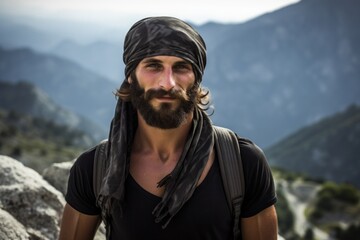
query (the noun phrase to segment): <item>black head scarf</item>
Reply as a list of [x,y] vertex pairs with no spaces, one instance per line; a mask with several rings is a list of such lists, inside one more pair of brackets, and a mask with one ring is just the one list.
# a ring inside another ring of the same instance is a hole
[[[126,66],[125,71],[126,78],[134,71],[137,65],[143,58],[152,56],[163,55],[177,56],[190,62],[194,67],[194,73],[199,84],[206,64],[206,48],[203,39],[191,26],[178,19],[170,17],[152,17],[141,20],[133,25],[125,38],[123,59]],[[167,226],[173,217],[192,195],[209,157],[213,144],[212,126],[210,120],[204,111],[195,107],[192,125],[182,154],[174,170],[160,182],[158,186],[165,186],[165,192],[160,203],[156,207],[153,212],[155,221],[161,223],[163,227]],[[134,135],[137,127],[136,111],[130,102],[125,102],[119,98],[111,125],[108,144],[107,159],[109,166],[103,180],[98,203],[105,211],[110,212],[115,209],[122,214],[122,210],[125,192],[125,182],[129,172],[130,153]]]
[[206,46],[204,41],[200,35],[188,24],[176,18],[170,17],[149,17],[139,21],[132,26],[125,37],[123,60],[125,64],[125,75],[127,79],[141,60],[147,57],[165,55],[180,57],[188,61],[193,65],[197,79],[200,83],[206,64]]

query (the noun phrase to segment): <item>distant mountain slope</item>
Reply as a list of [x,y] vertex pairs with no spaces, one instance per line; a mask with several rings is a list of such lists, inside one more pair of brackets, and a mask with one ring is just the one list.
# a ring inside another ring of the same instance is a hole
[[20,19],[9,19],[9,17],[4,16],[0,15],[0,36],[1,34],[0,42],[0,46],[7,48],[13,48],[30,47],[42,51],[48,50],[58,43],[60,37],[55,34],[40,30],[36,28],[30,26],[25,23],[20,23],[16,21]]
[[359,172],[360,166],[360,106],[352,105],[344,111],[322,120],[317,123],[301,129],[278,143],[272,146],[265,151],[271,165],[283,168],[284,169],[304,173],[312,177],[320,178],[340,182],[347,182],[360,187],[360,176]]
[[83,151],[90,147],[83,144],[89,142],[89,137],[82,132],[71,129],[69,127],[57,125],[52,122],[11,111],[7,111],[0,108],[0,155],[5,155],[15,157],[27,166],[32,168],[40,173],[53,163],[58,162],[70,161],[74,159]]
[[95,73],[85,69],[76,63],[53,56],[35,52],[29,49],[23,49],[7,50],[0,48],[0,78],[11,82],[15,82],[26,79],[47,93],[56,102],[68,109],[84,116],[90,119],[107,130],[111,119],[113,115],[113,110],[116,102],[113,93],[118,86],[107,79]]
[[0,15],[0,46],[7,48],[22,48],[27,47],[37,51],[50,51],[58,44],[64,41],[69,40],[79,43],[86,44],[98,41],[119,42],[127,30],[127,23],[119,22],[108,24],[98,23],[92,22],[90,25],[88,21],[79,20],[79,21],[65,16],[60,18],[54,17],[48,17],[40,18],[33,14],[29,10],[28,14],[8,14],[3,11]]
[[[360,29],[357,25],[360,21],[360,0],[304,0],[297,3],[241,24],[224,24],[210,23],[196,27],[202,34],[207,44],[208,54],[208,62],[204,77],[203,85],[211,90],[214,100],[215,112],[212,118],[215,124],[222,125],[234,129],[240,135],[250,138],[262,147],[268,147],[299,128],[336,112],[353,103],[360,103]],[[115,44],[99,39],[92,44],[84,45],[75,44],[75,39],[65,40],[50,51],[72,60],[72,71],[57,60],[50,56],[49,63],[35,64],[32,57],[23,58],[18,56],[2,70],[1,66],[5,59],[0,57],[0,75],[17,77],[27,75],[41,79],[45,73],[47,79],[52,79],[56,76],[63,79],[87,79],[88,71],[79,66],[86,66],[93,71],[90,78],[94,78],[94,72],[114,76],[118,73],[122,76],[123,64],[118,64],[122,53],[117,51],[122,43],[123,32],[113,31],[113,35],[119,38]],[[82,104],[92,108],[74,107],[102,122],[107,126],[110,118],[114,103],[105,99],[115,87],[100,92],[101,87],[95,83],[96,94],[89,90],[92,84],[87,84],[84,91],[81,86],[62,87],[60,82],[44,89],[58,102],[72,109],[73,96],[77,96],[81,92],[88,92],[80,99],[92,104]],[[105,118],[93,114],[94,109],[101,109],[109,116]],[[19,55],[25,49],[6,53],[10,55]],[[62,92],[54,92],[58,83]],[[49,65],[57,66],[50,72]],[[42,59],[49,59],[49,56],[42,55]],[[26,72],[23,66],[30,66]],[[74,68],[75,60],[79,65]],[[47,84],[48,80],[41,83]],[[97,101],[92,100],[96,96]]]
[[[299,128],[337,111],[354,102],[360,102],[360,49],[360,31],[356,23],[360,21],[360,16],[355,9],[360,9],[360,2],[353,0],[305,0],[241,24],[224,24],[210,23],[200,26],[195,26],[202,34],[207,44],[208,54],[208,62],[204,77],[203,86],[210,88],[214,100],[215,112],[212,118],[215,123],[229,127],[235,130],[241,135],[251,138],[261,146],[266,147]],[[119,54],[116,48],[120,48],[122,41],[117,46],[104,42],[83,46],[67,41],[55,48],[53,52],[88,66],[92,66],[95,71],[115,75],[123,70],[122,62],[112,68],[107,59],[115,59],[115,63],[119,61]],[[102,64],[93,64],[98,60],[88,56],[104,56],[108,56]]]
[[268,146],[284,137],[300,127],[334,113],[355,102],[360,103],[360,34],[358,9],[360,9],[360,2],[355,0],[304,0],[297,3],[241,24],[234,24],[230,25],[211,23],[198,27],[200,31],[208,42],[208,64],[203,84],[211,89],[214,98],[215,112],[213,119],[215,123],[223,124],[236,130],[241,135],[249,137],[262,146]]
[[117,45],[109,42],[102,41],[98,41],[90,44],[84,45],[78,44],[69,40],[65,40],[67,41],[63,41],[54,47],[51,51],[52,53],[65,58],[73,60],[81,64],[88,69],[92,69],[104,76],[110,79],[119,83],[123,80],[123,71],[124,65],[122,61],[122,43],[119,42]]
[[83,146],[90,146],[106,136],[105,131],[99,126],[82,117],[71,112],[59,106],[45,93],[28,82],[10,83],[0,81],[0,108],[2,109],[32,116],[37,118],[41,118],[45,120],[54,122],[55,124],[67,126],[69,129],[73,129],[75,131],[82,131],[89,136],[88,143],[85,142]]

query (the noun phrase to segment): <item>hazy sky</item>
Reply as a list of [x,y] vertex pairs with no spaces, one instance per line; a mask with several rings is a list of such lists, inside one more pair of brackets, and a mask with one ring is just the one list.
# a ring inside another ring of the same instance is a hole
[[124,21],[132,22],[142,17],[153,15],[170,15],[199,24],[209,21],[213,21],[225,23],[234,22],[242,22],[250,19],[265,13],[270,12],[290,4],[298,2],[299,0],[218,0],[182,0],[178,1],[164,0],[0,0],[0,13],[5,14],[16,14],[49,18],[63,18],[72,20],[89,21],[105,24],[113,22]]

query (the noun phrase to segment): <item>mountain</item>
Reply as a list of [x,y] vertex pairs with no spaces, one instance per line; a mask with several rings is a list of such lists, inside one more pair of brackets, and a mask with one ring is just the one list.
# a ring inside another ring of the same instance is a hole
[[[360,103],[360,44],[360,29],[357,25],[360,20],[360,15],[356,12],[360,7],[360,2],[355,0],[305,0],[246,22],[237,24],[220,24],[212,22],[196,27],[203,36],[207,44],[208,54],[208,62],[204,78],[203,85],[210,89],[215,110],[212,119],[215,124],[231,128],[240,135],[251,139],[263,148],[268,147],[300,128],[339,111],[352,103]],[[120,73],[119,78],[121,82],[123,66],[120,60],[122,52],[117,52],[124,40],[119,38],[117,44],[100,38],[91,44],[82,44],[68,37],[60,41],[48,52],[60,56],[80,68],[77,73],[84,72],[106,76],[107,81]],[[12,77],[28,75],[32,77],[40,78],[44,71],[50,74],[48,67],[45,63],[23,74],[17,73],[18,60],[20,64],[19,71],[23,71],[22,65],[32,65],[20,58],[1,71],[1,63],[7,60],[0,57],[0,77],[4,78],[5,72],[12,71]],[[100,104],[101,99],[107,98],[114,87],[109,91],[96,93],[96,108],[75,107],[87,116],[92,115],[93,110],[115,105],[105,100],[106,104]],[[77,91],[89,91],[89,89],[73,88],[71,98],[66,91],[66,101],[54,96],[54,100],[70,108]],[[111,115],[107,109],[108,118],[94,117],[106,126]],[[52,96],[60,94],[51,92],[55,85],[51,88],[43,89]],[[16,55],[25,49],[8,51],[7,53]],[[62,75],[61,67],[57,67],[57,71],[52,75]],[[123,36],[123,31],[113,32],[114,36]],[[75,79],[86,79],[79,76]],[[64,68],[64,72],[68,72],[68,68]],[[49,56],[41,55],[45,59]],[[35,76],[37,71],[40,76]],[[31,62],[32,58],[26,60]]]
[[203,84],[211,90],[214,101],[215,111],[213,118],[214,122],[234,129],[241,135],[249,137],[263,147],[267,147],[299,128],[338,111],[351,104],[360,102],[360,29],[358,25],[360,17],[356,9],[360,9],[360,2],[355,0],[304,0],[297,3],[241,24],[222,24],[210,23],[203,25],[198,28],[208,42],[208,63],[204,78]]
[[8,49],[21,48],[27,47],[37,51],[43,52],[48,51],[48,52],[62,42],[68,40],[86,45],[100,40],[110,42],[117,42],[122,41],[122,37],[127,29],[124,26],[123,22],[118,23],[116,27],[92,22],[90,25],[88,21],[60,19],[49,17],[45,18],[43,17],[29,16],[32,14],[24,15],[16,15],[8,14],[3,11],[0,15],[0,46]]
[[106,78],[86,69],[75,63],[58,57],[33,51],[29,49],[21,49],[7,50],[0,48],[0,78],[13,83],[25,79],[35,85],[51,97],[57,103],[69,110],[87,118],[99,125],[106,131],[113,115],[114,107],[116,102],[113,93],[118,86]]
[[15,157],[25,165],[35,170],[40,173],[46,168],[50,166],[52,163],[70,161],[74,159],[83,151],[89,147],[89,143],[93,142],[90,137],[82,132],[75,130],[63,125],[58,125],[53,122],[12,111],[7,111],[0,108],[0,155],[5,155]]
[[304,173],[314,178],[330,180],[342,183],[350,183],[360,188],[360,174],[359,176],[360,163],[359,159],[360,153],[360,105],[352,105],[345,110],[311,125],[303,128],[287,137],[265,150],[268,159],[271,166],[280,168],[296,172]]
[[0,81],[0,108],[5,110],[12,111],[53,122],[59,125],[64,125],[71,129],[87,133],[89,140],[84,145],[89,147],[106,136],[105,131],[100,126],[93,123],[83,117],[66,110],[58,105],[45,93],[30,83],[26,82],[11,83]]
[[123,72],[124,66],[121,55],[122,49],[122,44],[116,44],[104,41],[97,41],[86,45],[77,43],[73,41],[69,40],[64,40],[55,46],[51,51],[51,53],[76,62],[82,65],[88,69],[93,69],[97,72],[111,80],[117,81],[119,84],[123,77]]
[[42,51],[46,51],[50,49],[59,42],[59,36],[53,33],[50,33],[28,25],[29,24],[17,22],[15,19],[10,19],[4,16],[0,16],[0,33],[1,37],[0,42],[0,46],[5,48],[12,49],[11,48],[28,47]]

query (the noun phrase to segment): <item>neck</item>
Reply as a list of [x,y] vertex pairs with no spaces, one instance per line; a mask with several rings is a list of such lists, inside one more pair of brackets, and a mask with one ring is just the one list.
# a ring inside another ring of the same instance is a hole
[[181,153],[185,144],[190,128],[191,128],[193,115],[192,113],[188,115],[185,122],[180,125],[179,127],[171,129],[162,129],[153,127],[147,124],[139,112],[138,115],[138,127],[135,134],[134,142],[132,150],[138,153],[150,153],[158,155],[159,159],[162,161],[167,161],[173,153]]

